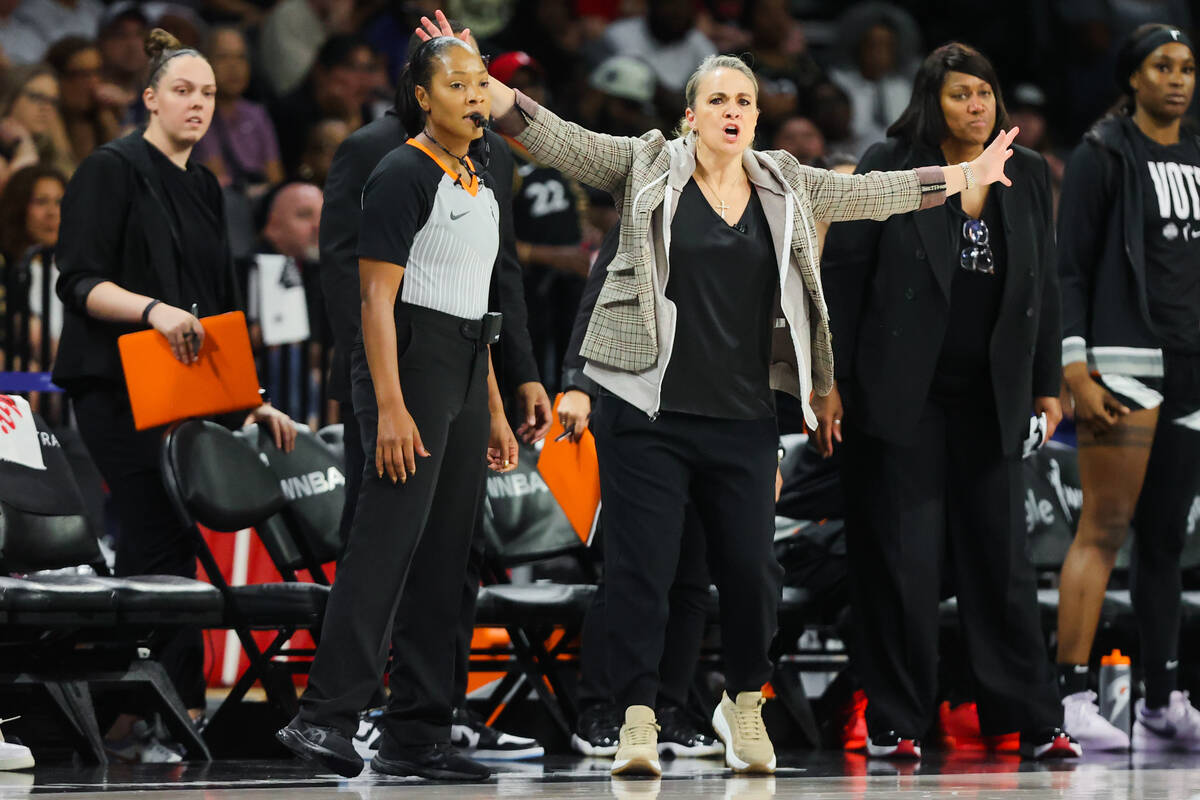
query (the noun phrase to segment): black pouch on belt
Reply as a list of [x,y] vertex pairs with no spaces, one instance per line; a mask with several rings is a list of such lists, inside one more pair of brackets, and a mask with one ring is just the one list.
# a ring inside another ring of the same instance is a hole
[[480,339],[481,343],[488,345],[496,344],[500,339],[503,316],[501,312],[487,312],[481,319],[482,326]]

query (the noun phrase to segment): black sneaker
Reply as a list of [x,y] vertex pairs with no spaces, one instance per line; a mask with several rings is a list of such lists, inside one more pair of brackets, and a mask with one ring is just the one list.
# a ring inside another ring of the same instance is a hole
[[879,736],[872,735],[868,738],[867,745],[868,755],[874,758],[902,759],[917,760],[921,759],[921,745],[919,739],[902,737],[894,731],[889,731]]
[[544,748],[536,739],[517,736],[498,731],[488,726],[479,715],[469,709],[454,709],[451,730],[451,743],[474,758],[486,760],[517,760],[535,758],[544,755]]
[[293,753],[305,760],[318,762],[339,775],[350,778],[357,776],[362,771],[364,763],[362,758],[358,755],[351,740],[334,728],[312,725],[296,717],[285,727],[276,733],[276,738]]
[[1061,728],[1050,728],[1031,734],[1021,733],[1021,754],[1023,758],[1038,760],[1045,760],[1065,758],[1074,758],[1082,756],[1082,745]]
[[370,763],[373,771],[394,776],[415,776],[435,780],[480,781],[487,780],[491,774],[490,768],[465,756],[450,743],[441,743],[411,747],[403,747],[393,744],[385,737],[378,754],[373,757]]
[[611,757],[615,755],[618,747],[623,714],[615,705],[599,704],[584,709],[578,719],[575,732],[571,738],[571,748],[584,756],[603,757]]
[[679,758],[698,758],[723,755],[725,750],[723,743],[714,736],[700,730],[692,716],[685,709],[672,705],[658,707],[655,713],[660,730],[658,736],[658,751],[660,755],[669,755]]

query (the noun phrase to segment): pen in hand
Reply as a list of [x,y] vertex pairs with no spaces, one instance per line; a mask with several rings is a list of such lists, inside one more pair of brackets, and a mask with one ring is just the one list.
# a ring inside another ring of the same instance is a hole
[[[199,353],[199,349],[196,345],[197,335],[194,330],[189,330],[184,336],[190,353],[192,362],[198,361]],[[198,320],[198,303],[193,303],[191,307],[191,315]]]
[[573,435],[574,431],[573,427],[566,429],[558,436],[553,440],[556,442],[560,441]]

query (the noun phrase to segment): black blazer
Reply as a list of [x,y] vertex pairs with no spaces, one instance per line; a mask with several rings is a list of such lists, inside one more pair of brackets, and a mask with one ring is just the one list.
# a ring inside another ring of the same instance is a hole
[[[335,346],[329,382],[330,395],[342,402],[350,401],[350,375],[349,352],[362,326],[357,250],[363,185],[381,159],[409,137],[392,111],[354,132],[336,151],[324,189],[324,202],[320,225],[320,278]],[[487,129],[483,138],[472,145],[471,158],[480,164],[480,148],[485,141],[491,156],[486,170],[500,210],[501,258],[493,275],[489,308],[503,312],[503,333],[499,347],[493,353],[498,379],[511,389],[523,383],[540,380],[528,331],[522,270],[516,256],[512,216],[513,158],[503,138]]]
[[[912,433],[927,399],[947,328],[951,283],[959,264],[946,217],[954,211],[943,206],[891,217],[882,222],[868,220],[833,224],[829,232],[822,261],[823,283],[830,314],[835,356],[835,372],[848,412],[856,426],[874,436],[901,444],[912,443]],[[1002,302],[990,346],[991,375],[1004,453],[1014,453],[1027,433],[1033,397],[1058,396],[1061,377],[1060,301],[1056,265],[1050,176],[1044,158],[1027,148],[1016,147],[1005,169],[1014,186],[992,185],[1004,222],[1007,251]],[[870,148],[856,171],[905,169],[942,161],[941,154],[892,139]]]
[[[141,324],[126,325],[97,320],[86,313],[85,302],[89,293],[100,283],[110,281],[125,289],[183,308],[192,300],[182,297],[179,275],[180,234],[165,204],[147,143],[139,130],[99,148],[82,162],[69,182],[63,200],[59,240],[55,252],[61,276],[55,288],[64,305],[64,324],[53,372],[54,382],[70,391],[74,386],[98,379],[123,387],[124,379],[116,340],[121,334],[144,329]],[[206,313],[241,309],[242,302],[225,229],[222,225],[223,281],[216,293],[223,307]],[[201,166],[217,197],[220,193],[217,178]],[[222,207],[217,219],[225,219]]]

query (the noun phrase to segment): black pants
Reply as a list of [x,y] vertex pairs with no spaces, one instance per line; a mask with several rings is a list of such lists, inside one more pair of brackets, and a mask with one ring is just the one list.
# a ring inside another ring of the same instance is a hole
[[[482,505],[473,537],[459,605],[453,703],[456,708],[464,706],[469,680],[471,644],[474,632],[475,612],[480,583],[483,560]],[[346,498],[342,519],[342,540],[347,541],[353,521],[362,480],[365,458],[360,431],[352,402],[341,403],[344,428],[344,453],[347,477]],[[416,678],[410,674],[410,663],[403,654],[415,652],[422,647],[422,629],[409,624],[393,625],[393,644],[398,644],[391,679],[410,681]],[[398,620],[417,619],[423,617],[425,600],[414,592],[405,591],[396,614]],[[370,702],[371,706],[385,705],[386,698],[381,685],[375,699]]]
[[844,485],[847,502],[847,537],[854,630],[852,656],[869,700],[865,718],[872,736],[894,731],[904,738],[920,738],[931,723],[937,700],[939,601],[944,569],[956,587],[961,631],[975,684],[982,732],[988,735],[1061,726],[1062,711],[1042,635],[1036,596],[1036,576],[1027,552],[1023,500],[1024,488],[1019,457],[1002,455],[995,412],[988,400],[930,400],[922,414],[913,446],[899,446],[864,434],[853,426],[853,406],[848,409],[845,422]]
[[1163,403],[1160,410],[1148,466],[1134,521],[1134,552],[1131,567],[1131,593],[1141,641],[1141,655],[1149,707],[1166,705],[1170,691],[1176,689],[1182,592],[1181,562],[1193,503],[1200,490],[1200,431],[1181,422],[1189,417],[1193,426],[1200,417],[1200,356],[1169,353],[1164,356]]
[[[658,667],[659,685],[656,707],[670,705],[685,707],[695,672],[707,618],[708,591],[710,583],[704,527],[693,506],[689,504],[686,510],[678,567],[668,597],[669,611],[664,639],[663,654]],[[581,640],[581,679],[578,699],[582,708],[615,702],[609,672],[607,602],[606,581],[599,585],[585,619]]]
[[[375,698],[390,644],[399,654],[405,670],[393,672],[383,730],[399,745],[416,745],[448,741],[453,699],[456,640],[464,573],[482,494],[489,421],[487,402],[487,350],[464,336],[461,319],[404,304],[396,307],[400,378],[406,405],[431,456],[417,461],[417,471],[402,485],[376,475],[374,456],[378,411],[363,349],[353,352],[354,403],[367,459],[350,536],[328,604],[321,642],[301,704],[301,717],[312,724],[334,727],[350,737],[358,727],[357,715]],[[422,600],[418,616],[396,614],[405,591]],[[420,647],[405,646],[416,639]]]
[[782,572],[773,552],[774,478],[777,466],[777,431],[775,418],[747,421],[718,419],[666,412],[654,420],[618,397],[605,393],[597,401],[592,424],[597,446],[605,524],[605,570],[610,682],[618,706],[654,705],[659,691],[659,672],[669,611],[669,595],[680,556],[685,507],[691,499],[705,525],[709,559],[721,601],[720,617],[729,695],[760,689],[773,673],[768,651],[776,631]]
[[[194,534],[178,517],[165,490],[160,464],[163,428],[139,432],[135,430],[128,396],[123,387],[96,386],[72,395],[79,433],[109,489],[119,528],[116,550],[115,572],[117,576],[160,574],[196,578],[197,541]],[[187,708],[205,707],[204,648],[201,629],[186,625],[169,634],[155,650],[155,658],[162,664]]]

